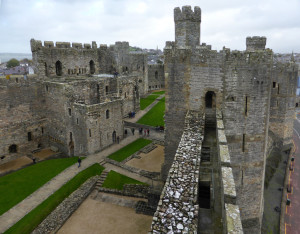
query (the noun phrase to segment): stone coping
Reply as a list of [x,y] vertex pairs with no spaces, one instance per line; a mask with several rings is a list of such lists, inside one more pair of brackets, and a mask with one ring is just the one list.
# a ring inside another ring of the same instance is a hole
[[228,167],[223,167],[221,168],[222,174],[222,180],[224,192],[224,198],[225,202],[232,203],[234,203],[235,205],[236,192],[234,180],[232,170],[232,168]]
[[220,129],[224,129],[224,127],[223,120],[219,119],[217,121],[217,128]]
[[221,164],[223,166],[230,166],[231,162],[229,152],[228,145],[220,145],[218,146],[220,158]]
[[225,135],[225,131],[223,130],[218,129],[218,143],[225,144],[227,144],[227,140]]
[[230,234],[242,234],[243,232],[240,216],[239,206],[230,204],[225,204],[226,215],[227,225],[227,233]]

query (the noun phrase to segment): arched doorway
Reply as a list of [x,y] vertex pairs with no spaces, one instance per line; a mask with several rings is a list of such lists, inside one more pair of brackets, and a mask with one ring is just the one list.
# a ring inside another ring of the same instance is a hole
[[116,131],[114,131],[112,135],[113,143],[116,143]]
[[69,133],[70,135],[69,150],[69,154],[70,156],[74,156],[74,143],[72,135],[72,132]]
[[15,144],[13,144],[9,146],[9,153],[17,153],[17,145]]
[[90,74],[94,74],[95,72],[95,64],[93,60],[92,59],[89,63],[90,67]]
[[216,106],[216,96],[214,92],[212,91],[208,91],[205,96],[205,107],[208,108],[215,108]]
[[59,61],[58,60],[55,64],[56,70],[56,75],[58,76],[62,76],[62,63]]

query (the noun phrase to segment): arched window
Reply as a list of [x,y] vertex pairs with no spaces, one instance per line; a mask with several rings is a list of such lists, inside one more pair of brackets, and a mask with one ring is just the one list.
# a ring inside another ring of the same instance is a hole
[[106,110],[106,119],[109,119],[109,110]]
[[58,60],[55,64],[56,70],[56,75],[58,76],[62,76],[62,63],[59,61]]
[[158,79],[158,73],[159,72],[155,71],[155,78]]
[[90,74],[94,74],[95,72],[95,64],[93,60],[92,59],[89,63],[90,67]]
[[17,151],[17,145],[13,144],[9,146],[9,153],[16,153]]
[[215,93],[212,91],[208,91],[205,96],[205,104],[206,108],[215,108]]

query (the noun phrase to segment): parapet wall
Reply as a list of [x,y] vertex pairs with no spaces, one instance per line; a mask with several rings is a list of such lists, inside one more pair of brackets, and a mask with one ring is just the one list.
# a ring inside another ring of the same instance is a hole
[[157,209],[154,215],[151,227],[151,233],[165,233],[169,232],[180,233],[196,233],[198,225],[198,186],[200,163],[200,157],[204,125],[203,117],[199,115],[199,113],[189,111],[186,116],[184,130],[172,165],[160,198]]
[[221,167],[221,194],[223,195],[222,204],[223,216],[223,220],[225,220],[224,225],[225,233],[230,233],[234,234],[239,233],[243,233],[243,228],[242,228],[240,212],[239,207],[236,203],[236,191],[235,186],[234,179],[231,166],[230,154],[228,148],[227,141],[224,130],[224,124],[222,118],[222,113],[218,109],[217,114],[217,134],[218,156],[220,161]]

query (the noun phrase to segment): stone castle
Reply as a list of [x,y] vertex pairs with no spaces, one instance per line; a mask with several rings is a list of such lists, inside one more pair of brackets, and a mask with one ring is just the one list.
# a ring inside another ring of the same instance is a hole
[[[165,137],[165,160],[161,173],[162,180],[166,181],[152,224],[152,232],[185,231],[186,233],[209,227],[201,221],[201,217],[210,217],[214,231],[231,232],[260,233],[264,201],[263,197],[266,160],[274,144],[285,150],[291,148],[297,75],[299,70],[293,59],[288,63],[275,63],[272,50],[266,48],[266,37],[247,37],[245,51],[232,51],[226,48],[218,52],[204,43],[200,44],[201,9],[186,6],[174,9],[175,30],[175,42],[167,42],[164,51],[165,61],[164,65],[147,65],[147,54],[130,52],[129,42],[117,42],[112,46],[92,44],[57,42],[30,40],[35,70],[35,75],[10,77],[10,79],[1,78],[0,125],[0,139],[2,143],[0,148],[1,164],[30,153],[38,148],[52,147],[70,156],[93,154],[124,138],[124,118],[131,112],[139,112],[139,99],[151,90],[165,88],[166,92]],[[210,209],[209,214],[202,208]],[[232,216],[239,217],[230,221]]]

